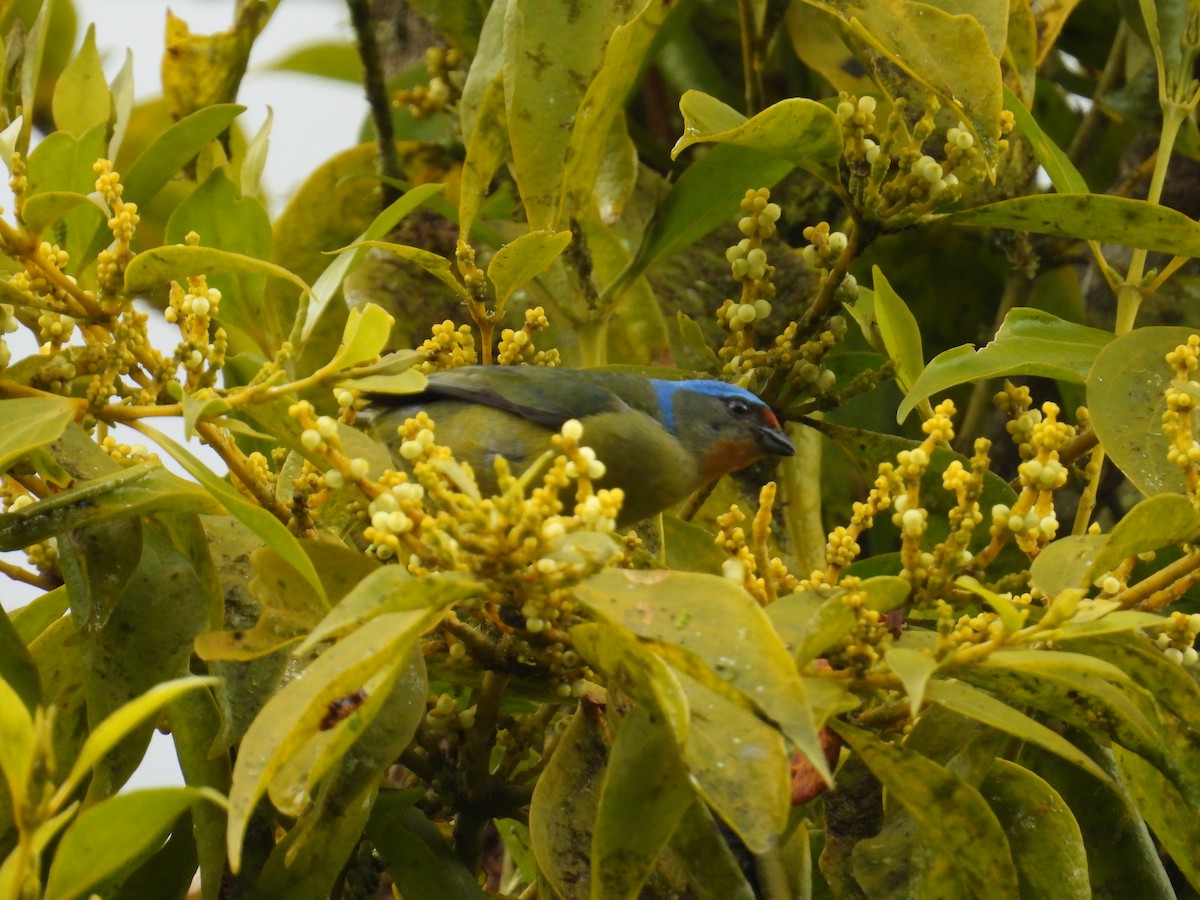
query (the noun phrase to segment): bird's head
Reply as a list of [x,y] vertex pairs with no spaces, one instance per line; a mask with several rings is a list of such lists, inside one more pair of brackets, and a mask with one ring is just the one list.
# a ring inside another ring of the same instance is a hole
[[708,481],[744,467],[768,455],[789,456],[795,454],[795,447],[786,435],[772,410],[756,395],[739,387],[715,380],[655,381],[662,423],[683,445],[697,462],[699,478]]

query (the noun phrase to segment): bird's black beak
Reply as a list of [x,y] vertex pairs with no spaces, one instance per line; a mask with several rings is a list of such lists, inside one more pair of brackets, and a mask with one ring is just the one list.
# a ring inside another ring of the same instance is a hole
[[783,456],[793,456],[797,450],[794,445],[777,423],[770,423],[765,421],[761,424],[754,427],[761,447],[770,455]]

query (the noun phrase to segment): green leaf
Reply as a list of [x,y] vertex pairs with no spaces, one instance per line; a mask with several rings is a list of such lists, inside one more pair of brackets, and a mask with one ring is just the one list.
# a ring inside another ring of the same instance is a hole
[[41,234],[77,207],[87,204],[99,214],[104,212],[93,199],[81,193],[70,191],[51,191],[39,192],[27,198],[22,208],[25,227],[35,234]]
[[1030,308],[1017,308],[1010,311],[992,341],[978,350],[968,344],[944,351],[928,363],[915,381],[898,409],[897,421],[901,423],[919,402],[955,385],[1003,376],[1018,375],[1048,377],[1072,383],[1083,383],[1099,352],[1114,339],[1112,333],[1064,321],[1048,313]]
[[842,133],[836,115],[824,104],[805,98],[792,98],[776,103],[749,119],[715,98],[700,91],[689,90],[680,99],[680,109],[685,121],[685,131],[672,150],[672,159],[693,144],[705,142],[733,144],[753,149],[807,171],[832,184],[840,183],[837,169],[842,150]]
[[1093,569],[1094,561],[1108,539],[1105,535],[1066,535],[1050,543],[1035,559],[1030,569],[1031,584],[1049,598],[1057,598],[1065,591],[1085,592],[1091,584],[1089,574]]
[[135,699],[127,702],[93,728],[84,743],[68,774],[58,787],[55,798],[59,805],[63,804],[97,763],[128,735],[145,722],[158,715],[166,706],[186,692],[213,685],[218,680],[210,677],[186,677],[160,683]]
[[1093,896],[1087,876],[1087,856],[1079,826],[1062,797],[1045,781],[1030,771],[1005,759],[996,759],[980,790],[1004,828],[1017,867],[1021,898],[1075,898],[1089,900]]
[[636,898],[653,865],[694,795],[671,733],[654,714],[641,707],[634,707],[621,719],[609,757],[597,802],[591,847],[591,896],[600,898]]
[[[245,107],[234,104],[214,104],[194,112],[170,126],[153,140],[122,176],[123,199],[134,201],[143,206],[147,205],[172,178],[211,141],[228,128]],[[106,223],[102,223],[95,233],[81,263],[90,260],[113,239]]]
[[915,318],[907,305],[892,288],[877,265],[872,270],[874,289],[874,310],[885,351],[897,365],[897,378],[903,390],[910,392],[925,367],[920,330]]
[[1175,373],[1165,360],[1166,354],[1187,341],[1194,328],[1149,326],[1136,329],[1110,342],[1096,358],[1087,379],[1087,402],[1093,427],[1108,457],[1145,496],[1166,493],[1186,494],[1186,485],[1182,470],[1167,459],[1169,443],[1162,433],[1162,416],[1166,409],[1164,391],[1171,383]]
[[141,560],[143,546],[142,523],[140,518],[127,516],[98,523],[60,535],[57,540],[63,577],[70,595],[72,612],[81,631],[90,632],[104,627],[123,595]]
[[773,159],[760,151],[732,144],[720,144],[687,167],[675,183],[653,219],[641,245],[622,278],[628,280],[641,274],[655,261],[680,252],[726,222],[736,214],[747,189],[761,187],[772,187],[794,168],[793,164]]
[[361,308],[353,308],[349,312],[340,347],[335,355],[327,365],[332,370],[344,370],[373,360],[378,357],[387,344],[393,319],[387,311],[372,302]]
[[496,172],[510,156],[505,115],[503,75],[498,70],[482,95],[477,113],[479,126],[469,130],[460,182],[458,215],[460,239],[467,239],[491,187]]
[[78,53],[65,68],[57,81],[52,101],[52,112],[56,128],[78,137],[96,125],[107,125],[111,116],[112,102],[95,42],[95,24],[89,24],[83,43]]
[[64,833],[54,856],[46,886],[45,900],[73,900],[86,897],[109,880],[129,872],[158,849],[173,824],[189,807],[202,800],[224,807],[225,799],[207,788],[172,787],[137,791],[110,797],[84,811]]
[[1200,845],[1200,824],[1195,809],[1159,771],[1137,755],[1117,748],[1116,754],[1124,782],[1138,809],[1159,841],[1194,889],[1200,890],[1200,860],[1195,851]]
[[350,255],[348,251],[359,251],[371,248],[385,250],[417,265],[432,275],[456,293],[464,303],[471,299],[471,295],[453,273],[451,261],[435,253],[415,247],[377,240],[362,240],[334,252]]
[[530,231],[498,249],[488,265],[486,274],[494,286],[496,310],[503,310],[512,294],[550,266],[561,254],[573,238],[570,231]]
[[1076,733],[1069,738],[1082,747],[1110,776],[1106,782],[1099,782],[1078,768],[1042,751],[1022,752],[1021,762],[1048,782],[1071,809],[1083,835],[1092,896],[1106,900],[1136,897],[1151,900],[1175,900],[1176,896],[1141,815],[1126,792],[1110,751],[1084,735]]
[[694,802],[685,811],[671,840],[670,850],[683,863],[700,900],[755,900],[756,894],[747,881],[739,863],[718,827],[717,823],[703,803]]
[[18,510],[0,515],[0,549],[15,550],[71,530],[112,520],[165,509],[180,513],[216,513],[220,508],[204,490],[174,475],[158,463],[139,463],[76,485]]
[[672,5],[668,0],[650,0],[631,20],[620,25],[613,31],[604,50],[603,63],[585,92],[574,118],[566,149],[564,175],[558,217],[559,222],[569,221],[596,203],[604,216],[601,179],[605,164],[618,155],[611,152],[611,143],[604,136],[625,131],[624,114],[625,100],[637,84],[647,55]]
[[[775,846],[786,829],[790,807],[789,757],[782,734],[748,709],[682,672],[676,672],[687,697],[690,718],[686,746],[686,772],[695,788],[715,813],[732,829],[752,853],[765,853]],[[641,766],[633,765],[630,773],[642,772]]]
[[300,73],[349,83],[357,86],[362,83],[362,63],[357,47],[350,40],[327,40],[308,43],[290,50],[282,56],[263,65],[261,69]]
[[480,593],[483,588],[477,583],[448,576],[430,575],[414,579],[403,566],[380,566],[358,582],[310,633],[294,652],[298,657],[310,652],[321,642],[339,637],[367,623],[379,615],[391,612],[445,609],[463,602]]
[[136,427],[169,453],[229,512],[245,524],[282,557],[309,583],[321,598],[325,597],[324,589],[312,563],[295,538],[279,520],[266,510],[247,500],[230,485],[214,473],[182,445],[140,421]]
[[1175,255],[1200,256],[1200,224],[1183,213],[1142,200],[1088,193],[1035,195],[1000,201],[947,215],[942,220],[958,225],[1001,228],[1111,243]]
[[455,854],[443,835],[424,813],[412,806],[417,798],[407,791],[386,791],[380,793],[372,809],[365,831],[401,894],[406,897],[453,898],[457,900],[484,900],[485,896],[472,874]]
[[273,263],[242,254],[210,247],[194,246],[184,244],[152,248],[138,253],[130,263],[125,272],[125,289],[132,294],[147,293],[168,284],[173,280],[180,281],[190,275],[239,273],[269,275],[289,282],[305,293],[312,294],[312,289],[291,272]]
[[910,708],[914,717],[918,715],[924,700],[930,679],[939,667],[939,662],[931,655],[912,648],[894,646],[885,653],[885,660],[888,666],[901,681],[909,698]]
[[[999,119],[1002,107],[1002,84],[999,60],[992,50],[996,29],[989,35],[974,16],[957,14],[972,8],[955,3],[948,9],[925,3],[878,2],[863,5],[849,0],[807,0],[809,4],[838,17],[860,62],[888,95],[916,98],[929,93],[937,96],[943,109],[954,109],[974,134],[988,164],[993,166],[998,155]],[[979,8],[995,10],[995,3]],[[985,22],[990,17],[980,13]]]
[[277,773],[313,738],[328,730],[321,727],[333,705],[355,694],[372,677],[406,665],[405,659],[422,632],[439,620],[442,611],[421,610],[386,614],[375,619],[370,627],[357,630],[325,652],[307,667],[302,678],[295,679],[273,696],[251,724],[241,742],[231,786],[227,849],[234,872],[240,869],[243,837],[256,805]]
[[1159,760],[1161,735],[1156,723],[1150,720],[1137,701],[1137,695],[1126,691],[1131,686],[1129,676],[1111,663],[1083,654],[1058,651],[1014,651],[998,651],[979,664],[959,670],[958,675],[961,679],[1006,697],[1012,702],[1028,705],[1082,728],[1104,735],[1134,751]]
[[1018,877],[1000,821],[977,790],[935,762],[896,744],[884,743],[872,735],[839,721],[832,721],[830,726],[862,760],[888,792],[890,800],[900,804],[916,823],[932,852],[952,860],[951,870],[964,874],[962,885],[971,896],[983,898],[1019,897]]
[[571,5],[535,3],[530,0],[509,0],[504,17],[503,48],[503,77],[513,171],[531,230],[559,230],[557,216],[566,165],[567,142],[562,138],[571,130],[587,88],[602,65],[605,48],[615,28],[632,15],[632,7],[605,3]]
[[658,713],[672,732],[683,754],[690,725],[690,714],[686,696],[680,681],[681,675],[637,639],[635,635],[623,628],[607,624],[587,623],[573,627],[570,632],[574,648],[598,671],[603,672],[611,683],[616,683],[639,702]]
[[955,679],[937,679],[927,685],[926,699],[974,720],[1036,745],[1079,766],[1101,781],[1108,780],[1105,772],[1084,753],[1058,733],[991,695]]
[[16,821],[27,813],[26,806],[36,752],[33,718],[25,700],[5,679],[0,679],[0,773],[7,784],[7,794],[12,801],[11,817],[5,816],[10,821]]
[[1188,498],[1177,494],[1159,494],[1145,498],[1133,506],[1113,528],[1096,557],[1088,574],[1089,581],[1111,571],[1127,558],[1143,553],[1192,542],[1200,535],[1200,516]]
[[1200,685],[1187,669],[1167,659],[1161,651],[1143,637],[1129,634],[1119,634],[1100,637],[1080,636],[1086,639],[1074,639],[1066,646],[1107,661],[1129,675],[1132,680],[1154,696],[1157,703],[1179,717],[1192,731],[1200,733]]
[[1059,194],[1086,194],[1090,192],[1087,183],[1063,150],[1043,131],[1031,113],[1013,92],[1005,85],[1004,90],[1004,108],[1013,114],[1017,132],[1026,142]]
[[[201,246],[236,255],[230,259],[205,261],[203,256],[183,263],[177,272],[169,259],[158,257],[148,262],[150,269],[143,275],[148,291],[166,283],[168,276],[178,281],[186,274],[205,274],[208,286],[221,292],[220,305],[213,314],[229,335],[229,356],[250,351],[270,359],[287,336],[299,298],[290,296],[286,305],[279,301],[284,291],[264,291],[267,275],[283,279],[303,291],[307,289],[300,278],[278,266],[264,270],[260,263],[271,258],[271,221],[260,199],[242,194],[224,170],[218,167],[171,212],[161,245],[188,245],[188,233],[198,233]],[[243,162],[242,177],[248,177]]]
[[39,596],[26,605],[15,609],[11,614],[11,619],[22,643],[26,645],[30,644],[69,609],[69,598],[65,586],[60,586]]
[[825,780],[830,778],[811,709],[793,660],[761,608],[744,590],[721,577],[692,573],[645,572],[607,570],[578,587],[577,594],[585,606],[602,619],[621,625],[639,636],[676,646],[704,661],[719,678],[762,710],[803,752]]
[[581,704],[567,724],[559,739],[557,747],[537,781],[529,810],[529,827],[533,850],[539,869],[557,895],[565,900],[586,900],[590,897],[592,840],[599,795],[605,774],[609,749],[601,732],[601,714],[593,705]]
[[76,402],[66,398],[50,397],[5,399],[0,404],[0,470],[6,471],[15,461],[32,450],[45,445],[58,438],[72,419],[78,407]]

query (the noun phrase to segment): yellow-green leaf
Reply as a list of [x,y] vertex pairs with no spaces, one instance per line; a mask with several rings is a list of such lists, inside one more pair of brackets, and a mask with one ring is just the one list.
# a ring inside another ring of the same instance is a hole
[[1108,457],[1145,496],[1186,492],[1186,484],[1181,468],[1167,459],[1169,443],[1162,432],[1162,416],[1166,409],[1165,390],[1175,378],[1174,370],[1165,362],[1165,355],[1187,341],[1195,328],[1164,326],[1149,326],[1136,329],[1112,341],[1095,359],[1087,381],[1087,402],[1093,427]]
[[304,577],[321,598],[325,599],[325,592],[315,568],[291,532],[269,511],[247,500],[228,483],[216,475],[185,447],[141,421],[134,426],[153,440],[173,457],[229,512],[249,527]]
[[571,233],[567,231],[556,232],[547,230],[530,232],[501,247],[488,264],[487,275],[495,290],[495,300],[497,311],[503,310],[512,293],[542,272],[559,256],[571,241]]
[[0,401],[0,471],[6,470],[18,459],[27,453],[58,438],[72,419],[78,407],[78,402],[67,398],[51,397],[39,398],[13,398]]
[[112,102],[95,42],[95,25],[90,23],[79,51],[59,76],[52,101],[52,112],[56,127],[78,137],[95,125],[108,123],[111,114]]
[[841,130],[835,115],[827,106],[806,98],[793,98],[776,103],[749,119],[710,95],[694,90],[685,93],[679,102],[685,121],[685,131],[672,150],[673,158],[693,144],[704,142],[729,143],[753,149],[807,171],[831,183],[838,183],[837,166],[842,150]]
[[992,341],[978,349],[968,344],[944,351],[928,363],[913,382],[897,413],[897,421],[901,423],[919,402],[958,384],[1005,376],[1039,376],[1075,383],[1083,383],[1098,353],[1114,339],[1112,333],[1065,321],[1043,311],[1029,308],[1018,308],[1010,311]]

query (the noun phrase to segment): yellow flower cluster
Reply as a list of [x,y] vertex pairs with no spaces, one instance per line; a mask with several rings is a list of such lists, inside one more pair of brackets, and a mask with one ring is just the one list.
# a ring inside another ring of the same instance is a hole
[[1178,346],[1166,356],[1166,361],[1175,370],[1175,379],[1165,392],[1167,408],[1163,415],[1163,433],[1170,443],[1167,460],[1180,467],[1185,477],[1189,496],[1195,504],[1200,504],[1200,443],[1197,439],[1193,421],[1193,412],[1200,400],[1200,382],[1196,378],[1197,369],[1200,365],[1200,335],[1192,334],[1186,343]]
[[[849,175],[847,189],[864,218],[888,221],[898,227],[960,199],[965,186],[982,183],[988,170],[970,127],[963,121],[946,130],[940,161],[924,151],[937,128],[936,119],[942,103],[932,94],[925,98],[921,116],[909,126],[906,98],[896,98],[884,125],[879,129],[876,100],[870,96],[858,97],[842,91],[836,111],[843,134],[843,156]],[[1015,121],[1010,112],[1001,116],[998,147],[1002,153],[1008,148],[1003,136],[1011,132]]]
[[561,361],[558,349],[538,350],[534,343],[534,335],[549,329],[549,322],[543,307],[540,306],[525,310],[525,324],[520,330],[504,329],[501,333],[496,362],[502,365],[513,365],[521,363],[536,365],[553,366],[559,365]]
[[124,291],[124,271],[133,255],[130,245],[139,220],[136,204],[122,200],[123,187],[119,174],[113,171],[111,160],[98,159],[92,167],[97,176],[95,188],[110,210],[110,217],[107,224],[115,239],[115,245],[100,252],[97,265],[97,277],[102,299],[111,299],[121,296]]
[[[218,314],[221,297],[220,291],[208,286],[205,275],[188,276],[186,290],[176,282],[171,283],[168,306],[163,315],[169,323],[178,325],[183,339],[175,350],[174,361],[186,372],[186,389],[190,393],[216,384],[217,374],[224,365],[228,344],[227,334],[223,328],[217,327],[210,333],[215,318]],[[184,240],[193,247],[200,242],[195,232],[190,232]]]
[[885,615],[867,605],[867,594],[859,588],[860,580],[852,577],[843,578],[841,586],[847,590],[841,597],[842,605],[854,615],[855,627],[842,637],[827,653],[827,662],[835,669],[849,669],[861,678],[882,667],[884,656],[893,642],[893,636]]
[[771,519],[778,486],[773,482],[768,482],[760,491],[759,508],[752,525],[750,541],[741,524],[746,518],[736,504],[728,512],[715,518],[719,529],[714,541],[729,557],[722,567],[725,577],[741,585],[763,606],[771,604],[779,597],[794,592],[798,583],[781,558],[769,556]]
[[431,337],[425,340],[417,349],[422,359],[415,368],[426,374],[442,369],[446,369],[475,364],[477,360],[473,331],[469,325],[456,326],[450,319],[433,326]]
[[430,47],[426,50],[425,63],[429,79],[428,83],[397,91],[393,99],[393,105],[397,108],[407,108],[415,118],[426,118],[452,108],[461,96],[466,76],[466,60],[458,50],[453,48]]
[[[436,425],[422,411],[399,427],[399,455],[411,465],[411,472],[391,472],[382,477],[367,512],[369,523],[363,535],[372,544],[369,551],[382,560],[400,557],[415,575],[435,571],[468,571],[488,585],[484,604],[517,612],[504,621],[515,622],[528,634],[552,633],[577,612],[570,587],[613,560],[619,551],[612,537],[623,498],[621,489],[594,489],[592,482],[604,476],[604,465],[582,441],[584,429],[577,420],[568,420],[553,441],[558,453],[535,484],[536,471],[545,460],[519,478],[509,473],[506,461],[497,460],[499,491],[495,497],[482,496],[469,465],[457,462],[447,448],[436,443]],[[575,483],[572,511],[567,513],[563,495]]]

